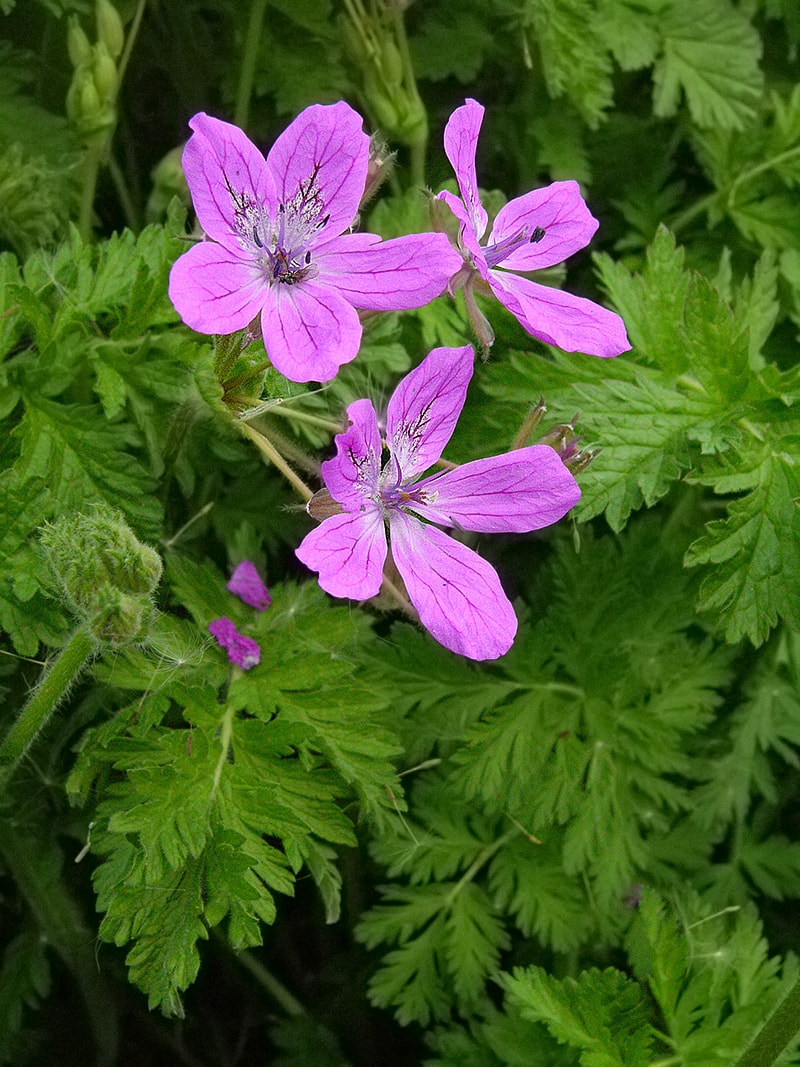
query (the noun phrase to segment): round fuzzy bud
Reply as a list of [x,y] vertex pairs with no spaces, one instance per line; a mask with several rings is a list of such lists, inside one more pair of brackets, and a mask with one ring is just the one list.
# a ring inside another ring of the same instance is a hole
[[48,554],[52,568],[59,580],[67,598],[79,614],[91,614],[96,610],[99,591],[112,586],[122,593],[148,598],[159,582],[162,569],[160,557],[151,547],[138,541],[121,514],[106,506],[98,506],[91,512],[62,518],[42,532],[41,541]]
[[82,64],[88,62],[91,57],[92,51],[90,41],[81,26],[77,16],[73,15],[68,19],[67,44],[68,52],[71,64],[76,69]]
[[114,5],[108,0],[96,0],[96,16],[98,39],[107,49],[110,55],[115,59],[121,55],[124,44],[124,31],[121,19]]
[[119,589],[107,584],[97,591],[96,603],[94,609],[86,620],[87,627],[94,638],[99,642],[115,648],[122,648],[146,636],[147,626],[152,614],[152,607],[145,598],[129,595]]

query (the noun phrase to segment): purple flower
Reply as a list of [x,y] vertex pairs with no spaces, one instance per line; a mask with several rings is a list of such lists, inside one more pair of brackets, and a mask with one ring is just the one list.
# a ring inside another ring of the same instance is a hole
[[532,336],[568,351],[578,351],[605,357],[613,357],[630,348],[622,318],[589,300],[534,282],[517,272],[527,272],[557,265],[588,244],[598,226],[582,198],[576,181],[560,181],[512,200],[499,211],[488,239],[481,245],[489,219],[480,201],[475,166],[476,146],[485,108],[474,100],[469,99],[450,116],[444,135],[445,152],[456,173],[461,198],[444,190],[436,197],[446,202],[460,223],[459,246],[465,262],[450,283],[451,293],[462,286],[476,331],[487,346],[493,341],[491,330],[475,304],[473,289],[486,292],[488,288]]
[[387,461],[382,465],[382,440],[375,411],[369,399],[357,400],[346,409],[351,426],[336,438],[337,456],[321,465],[326,488],[318,494],[320,506],[308,510],[329,515],[303,541],[295,554],[319,575],[320,586],[332,595],[362,600],[378,594],[387,553],[386,521],[389,527],[392,556],[422,623],[443,646],[472,659],[495,659],[510,649],[517,627],[517,619],[494,570],[484,559],[431,524],[481,532],[528,532],[556,522],[580,499],[579,487],[554,450],[546,446],[533,446],[474,462],[420,479],[420,475],[438,460],[453,432],[464,402],[473,367],[472,347],[435,349],[400,382],[388,404],[386,428]]
[[262,581],[254,564],[247,560],[243,560],[236,566],[226,587],[232,593],[248,605],[261,611],[265,610],[271,603],[272,599],[266,587]]
[[227,651],[229,661],[244,670],[248,670],[260,663],[260,648],[257,642],[251,638],[241,634],[237,630],[234,623],[225,616],[211,621],[208,625],[208,631],[214,638],[219,646]]
[[416,234],[382,242],[376,234],[350,233],[366,183],[370,141],[362,129],[362,120],[345,102],[307,107],[276,140],[265,159],[239,128],[199,112],[189,123],[193,131],[183,155],[183,165],[199,221],[209,239],[195,245],[173,264],[169,287],[170,299],[185,322],[200,333],[228,334],[246,326],[259,314],[266,352],[276,368],[292,381],[329,380],[358,353],[362,330],[356,309],[385,311],[421,307],[442,292],[461,261],[443,234]]

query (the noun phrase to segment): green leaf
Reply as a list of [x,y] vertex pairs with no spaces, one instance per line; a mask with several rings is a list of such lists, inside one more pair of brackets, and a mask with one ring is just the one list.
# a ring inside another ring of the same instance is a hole
[[748,21],[728,0],[671,0],[661,17],[662,53],[654,68],[654,113],[661,117],[674,115],[678,109],[681,90],[685,93],[692,118],[701,128],[715,126],[725,129],[741,129],[753,117],[761,95],[763,79],[758,64],[761,48],[760,38]]
[[[723,613],[726,640],[734,642],[747,635],[754,645],[760,645],[781,616],[795,627],[800,627],[800,511],[797,501],[800,496],[800,477],[797,472],[800,450],[792,438],[753,449],[748,455],[747,478],[752,487],[749,494],[729,504],[729,518],[708,523],[705,534],[689,547],[685,559],[686,566],[708,565],[713,567],[701,584],[698,606],[701,610],[716,610]],[[729,491],[727,487],[717,482],[718,491]]]
[[596,40],[598,19],[593,0],[539,0],[534,4],[526,4],[522,12],[531,45],[538,50],[544,77],[550,97],[557,98],[565,95],[581,114],[587,125],[594,129],[602,121],[613,100],[610,59],[605,49],[586,46],[587,36]]
[[40,641],[56,646],[65,633],[67,621],[59,605],[49,598],[45,590],[51,585],[52,579],[43,552],[29,542],[32,531],[53,515],[52,496],[43,483],[35,479],[21,486],[12,473],[7,473],[0,481],[0,628],[9,636],[20,655],[35,656]]
[[647,1067],[652,1043],[645,999],[640,988],[620,972],[612,969],[583,971],[578,978],[559,981],[538,967],[532,966],[525,969],[517,968],[503,982],[509,1006],[527,1019],[544,1023],[558,1040],[581,1050],[581,1064],[587,1067]]
[[647,982],[668,1024],[673,1020],[677,1004],[681,994],[689,962],[689,954],[679,923],[662,898],[651,887],[645,887],[632,925],[627,935],[626,946],[636,978],[642,982]]
[[15,432],[21,438],[21,456],[14,470],[20,483],[38,479],[52,489],[52,510],[61,513],[80,510],[93,502],[103,502],[122,511],[138,534],[148,541],[158,541],[162,518],[159,502],[152,494],[154,483],[138,461],[130,455],[130,447],[138,445],[138,434],[124,422],[109,426],[98,409],[90,406],[68,405],[32,396],[28,398],[25,418]]

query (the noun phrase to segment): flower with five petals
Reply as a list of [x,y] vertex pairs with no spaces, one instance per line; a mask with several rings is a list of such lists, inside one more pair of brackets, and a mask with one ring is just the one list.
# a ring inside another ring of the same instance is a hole
[[579,487],[555,451],[546,445],[535,445],[421,477],[440,457],[456,426],[473,370],[474,353],[471,346],[435,349],[401,381],[388,403],[385,440],[388,457],[383,462],[381,434],[373,404],[365,398],[348,406],[349,429],[336,437],[337,455],[321,465],[325,487],[309,504],[309,512],[328,516],[304,538],[296,553],[299,559],[318,574],[321,587],[334,596],[365,600],[379,593],[388,551],[386,528],[388,523],[392,557],[422,624],[448,649],[475,660],[495,659],[511,647],[517,628],[517,618],[492,566],[474,551],[444,533],[438,526],[481,532],[529,532],[557,522],[580,499]]
[[507,202],[499,211],[485,243],[481,243],[488,225],[488,216],[480,200],[475,167],[476,147],[485,108],[470,98],[449,118],[444,135],[445,152],[455,171],[461,197],[444,190],[436,196],[451,208],[460,225],[458,243],[463,259],[461,268],[450,282],[451,293],[463,286],[472,323],[486,348],[494,341],[491,329],[474,302],[474,291],[492,292],[532,336],[570,352],[575,351],[611,358],[631,348],[620,316],[591,301],[530,280],[523,273],[557,265],[589,243],[598,226],[582,198],[576,181],[560,181]]
[[239,128],[200,112],[189,122],[193,132],[184,151],[183,164],[199,223],[208,239],[198,243],[176,261],[171,272],[168,294],[184,322],[201,333],[226,334],[243,328],[259,315],[266,352],[276,369],[293,381],[328,381],[358,353],[362,331],[358,311],[403,310],[422,306],[444,291],[461,260],[443,234],[414,234],[384,241],[374,234],[350,232],[365,188],[370,146],[359,115],[344,102],[307,107],[276,140],[265,158]]

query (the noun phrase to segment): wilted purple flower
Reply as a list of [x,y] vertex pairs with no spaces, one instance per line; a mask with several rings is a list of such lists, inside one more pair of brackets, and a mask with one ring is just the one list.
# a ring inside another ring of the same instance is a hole
[[265,610],[271,603],[272,599],[266,587],[262,581],[254,564],[247,560],[242,560],[235,568],[226,587],[231,592],[248,605],[261,611]]
[[229,661],[246,671],[260,663],[260,648],[257,642],[251,638],[241,634],[237,630],[234,623],[225,616],[211,621],[208,625],[208,631],[214,638],[219,646],[227,651]]
[[498,213],[488,239],[481,245],[489,219],[480,201],[475,167],[476,147],[485,108],[474,100],[470,98],[450,116],[444,135],[445,152],[456,173],[461,198],[443,190],[436,198],[446,202],[460,223],[459,246],[465,262],[449,284],[452,293],[463,285],[471,319],[482,342],[488,346],[493,340],[491,330],[475,304],[473,292],[490,290],[532,336],[564,349],[611,358],[630,348],[623,321],[618,315],[589,300],[534,282],[516,272],[528,272],[556,265],[587,245],[598,227],[581,196],[576,181],[557,182],[509,201]]
[[320,586],[332,595],[362,600],[378,594],[387,553],[386,521],[389,526],[392,556],[422,623],[443,646],[472,659],[494,659],[509,650],[518,622],[493,568],[476,553],[430,524],[482,532],[528,532],[556,522],[580,499],[579,486],[551,447],[533,446],[474,462],[418,480],[421,474],[438,460],[453,432],[464,402],[473,367],[474,350],[468,347],[435,349],[400,382],[388,404],[386,428],[387,462],[382,464],[382,442],[375,411],[369,399],[357,400],[346,409],[351,426],[336,438],[337,456],[321,465],[325,487],[309,505],[311,513],[328,515],[303,541],[295,554],[319,575]]
[[461,262],[443,234],[416,234],[385,241],[370,233],[350,233],[364,191],[369,157],[369,139],[362,129],[362,119],[345,102],[307,107],[276,140],[265,159],[239,128],[199,112],[189,123],[193,131],[183,154],[183,165],[199,221],[209,239],[195,245],[173,264],[169,287],[170,298],[184,321],[200,333],[228,334],[246,326],[259,314],[267,355],[278,370],[293,381],[328,381],[358,353],[362,330],[356,309],[386,311],[420,307],[441,293]]

